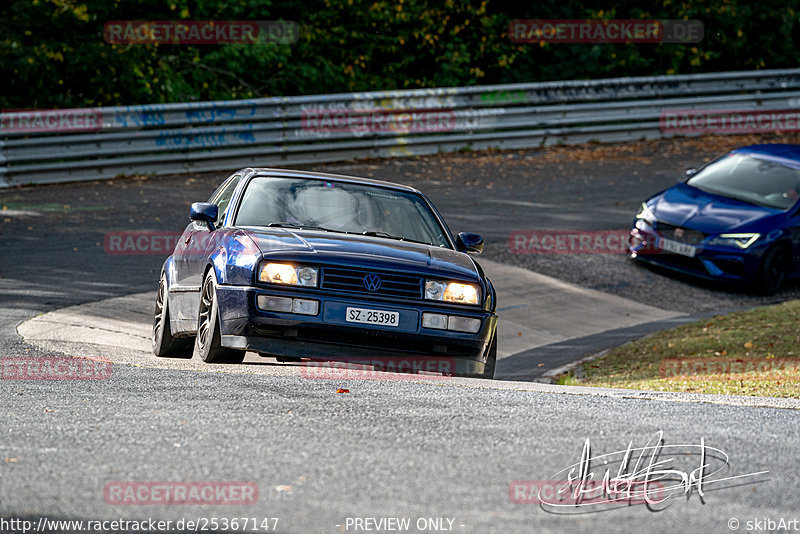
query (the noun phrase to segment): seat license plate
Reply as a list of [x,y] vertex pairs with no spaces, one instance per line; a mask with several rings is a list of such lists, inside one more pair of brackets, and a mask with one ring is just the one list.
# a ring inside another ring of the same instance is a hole
[[696,249],[694,246],[674,241],[668,239],[660,238],[660,247],[665,251],[671,252],[682,255],[690,257],[694,257],[696,253]]

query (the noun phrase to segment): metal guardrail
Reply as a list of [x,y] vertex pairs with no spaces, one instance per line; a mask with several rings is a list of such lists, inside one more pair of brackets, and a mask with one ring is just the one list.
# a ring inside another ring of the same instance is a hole
[[17,126],[27,112],[3,113],[0,118],[0,187],[109,178],[122,175],[228,170],[248,166],[280,166],[371,158],[393,157],[489,148],[514,149],[593,141],[610,142],[674,136],[661,130],[658,118],[667,110],[791,110],[800,105],[800,69],[772,70],[538,83],[252,99],[248,100],[98,108],[83,110],[97,119],[92,132],[59,131],[59,125],[40,132]]

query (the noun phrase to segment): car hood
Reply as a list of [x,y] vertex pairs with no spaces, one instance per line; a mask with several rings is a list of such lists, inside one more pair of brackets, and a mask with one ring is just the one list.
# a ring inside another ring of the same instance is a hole
[[727,231],[738,230],[758,220],[782,213],[779,209],[758,206],[706,192],[682,183],[672,187],[652,198],[648,205],[657,219],[674,225],[697,230],[707,233],[717,233]]
[[454,276],[462,279],[479,280],[480,276],[477,265],[467,254],[450,249],[383,238],[329,232],[298,230],[283,228],[242,228],[256,244],[265,257],[278,260],[314,262],[320,264],[330,264],[347,265],[362,269],[403,270],[447,276]]

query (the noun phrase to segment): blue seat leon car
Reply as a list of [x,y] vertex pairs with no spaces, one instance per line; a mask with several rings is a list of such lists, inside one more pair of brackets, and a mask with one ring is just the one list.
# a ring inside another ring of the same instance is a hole
[[244,169],[231,175],[207,201],[191,205],[190,222],[164,265],[160,279],[153,321],[153,352],[158,356],[188,355],[192,340],[194,355],[208,362],[241,362],[246,351],[285,360],[348,361],[397,371],[428,371],[493,378],[497,348],[496,298],[494,288],[472,255],[483,251],[483,237],[465,231],[454,237],[438,212],[424,195],[411,187],[368,179],[301,171],[269,169]]
[[629,239],[628,251],[635,259],[707,279],[741,283],[756,289],[763,294],[774,294],[788,278],[798,275],[800,268],[800,145],[778,144],[763,144],[738,148],[714,160],[698,170],[689,169],[683,181],[653,196],[644,202],[634,220]]

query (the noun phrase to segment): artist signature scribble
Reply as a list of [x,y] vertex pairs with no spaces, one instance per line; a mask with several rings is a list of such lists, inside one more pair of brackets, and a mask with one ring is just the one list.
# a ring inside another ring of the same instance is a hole
[[654,510],[666,508],[670,499],[683,495],[688,497],[695,493],[704,504],[707,490],[728,487],[742,482],[755,483],[757,477],[763,477],[769,471],[761,471],[742,474],[732,474],[728,454],[721,449],[707,445],[704,437],[700,438],[699,444],[684,444],[666,445],[663,438],[664,432],[660,429],[642,447],[634,447],[631,440],[626,449],[593,456],[590,438],[585,440],[579,461],[556,473],[550,479],[564,481],[555,491],[546,492],[538,487],[538,502],[546,510],[558,513],[569,513],[595,511],[610,504],[626,505],[644,504]]

